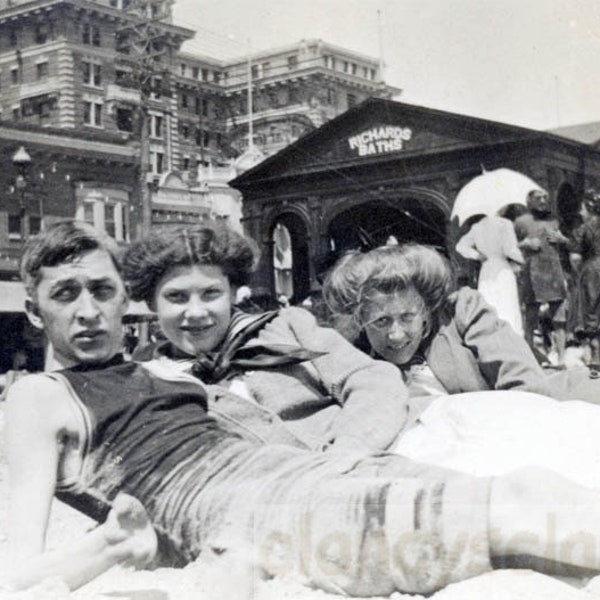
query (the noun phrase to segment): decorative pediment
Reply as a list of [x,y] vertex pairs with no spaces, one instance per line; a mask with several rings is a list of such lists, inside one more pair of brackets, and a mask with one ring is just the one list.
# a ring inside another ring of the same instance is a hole
[[326,165],[335,167],[358,166],[387,157],[396,160],[417,155],[443,153],[455,150],[467,149],[536,136],[539,132],[522,128],[378,98],[370,98],[361,104],[326,123],[239,177],[234,183],[249,183],[260,179],[265,175],[272,176],[297,175],[321,169]]

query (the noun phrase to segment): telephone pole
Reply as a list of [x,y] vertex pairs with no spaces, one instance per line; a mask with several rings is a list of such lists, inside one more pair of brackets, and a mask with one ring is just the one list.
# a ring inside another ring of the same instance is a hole
[[147,176],[151,172],[150,155],[149,132],[150,117],[149,112],[149,102],[151,98],[169,95],[168,79],[172,53],[172,48],[164,25],[171,22],[173,0],[131,0],[126,11],[127,21],[118,31],[118,47],[123,56],[123,61],[132,71],[131,85],[140,92],[139,104],[136,108],[137,116],[135,129],[140,148],[138,189],[139,203],[137,237],[145,235],[150,231],[152,220],[152,201],[150,183]]

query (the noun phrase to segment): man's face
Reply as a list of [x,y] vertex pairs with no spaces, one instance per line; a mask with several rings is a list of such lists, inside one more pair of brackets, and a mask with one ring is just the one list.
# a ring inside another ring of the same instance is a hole
[[122,340],[122,318],[127,309],[128,300],[123,282],[107,251],[97,249],[86,252],[73,261],[53,267],[42,267],[35,299],[28,299],[26,307],[30,321],[37,327],[45,331],[53,347],[55,360],[64,368],[83,363],[100,363],[108,360],[120,351]]

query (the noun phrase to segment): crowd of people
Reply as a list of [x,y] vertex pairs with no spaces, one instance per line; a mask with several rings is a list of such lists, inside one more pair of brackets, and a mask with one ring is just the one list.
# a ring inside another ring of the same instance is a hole
[[[3,584],[20,590],[51,576],[60,576],[73,590],[118,563],[139,567],[187,564],[207,552],[225,561],[245,556],[262,577],[290,576],[312,587],[350,596],[390,595],[394,590],[426,594],[526,554],[540,571],[600,571],[600,553],[571,551],[573,541],[585,535],[600,549],[600,490],[583,486],[524,452],[509,473],[474,473],[468,465],[460,470],[437,464],[412,441],[420,427],[452,406],[492,415],[498,406],[515,406],[514,418],[550,432],[556,425],[553,409],[560,401],[577,416],[585,403],[587,421],[600,418],[600,381],[589,378],[587,369],[546,374],[520,334],[474,289],[456,288],[450,263],[434,249],[418,245],[392,245],[346,255],[331,269],[322,291],[332,319],[326,327],[307,309],[295,306],[245,312],[235,306],[237,291],[248,283],[258,255],[252,241],[220,224],[207,222],[153,232],[121,252],[111,239],[82,223],[65,220],[28,241],[20,271],[27,290],[26,312],[32,324],[44,331],[53,349],[53,361],[44,372],[26,375],[10,386],[6,402],[6,447],[10,478],[9,541],[14,564]],[[47,552],[45,538],[53,496],[97,520],[98,526],[67,547]],[[122,319],[130,299],[144,300],[157,316],[162,338],[124,358]],[[581,231],[580,251],[587,249],[594,226]],[[593,260],[585,255],[581,277]]]
[[513,205],[493,216],[475,215],[471,227],[456,245],[456,251],[465,258],[481,262],[478,289],[487,301],[492,304],[502,318],[509,322],[518,333],[522,333],[541,363],[547,366],[561,369],[566,367],[566,350],[568,342],[583,349],[582,359],[596,374],[600,363],[600,193],[590,189],[585,192],[582,204],[580,224],[564,234],[552,214],[548,194],[541,190],[531,191],[528,197],[526,209],[519,210]]

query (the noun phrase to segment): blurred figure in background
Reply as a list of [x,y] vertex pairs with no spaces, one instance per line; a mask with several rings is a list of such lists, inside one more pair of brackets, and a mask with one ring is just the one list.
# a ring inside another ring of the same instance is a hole
[[570,250],[571,263],[577,274],[577,282],[573,295],[573,305],[571,321],[573,331],[580,337],[585,339],[589,354],[587,359],[590,364],[596,365],[600,364],[600,194],[591,188],[585,192],[581,213],[584,222],[574,233],[574,237]]
[[466,258],[481,262],[477,288],[486,301],[496,309],[498,316],[508,322],[518,334],[523,335],[523,328],[520,308],[515,270],[524,263],[524,258],[518,246],[512,222],[505,218],[498,216],[485,216],[472,225],[470,229],[456,244],[456,251]]
[[561,263],[559,251],[561,247],[566,248],[570,240],[560,232],[557,220],[552,217],[550,203],[547,193],[536,190],[529,194],[526,205],[530,211],[516,218],[514,225],[519,245],[525,257],[525,265],[522,271],[520,280],[521,288],[521,299],[525,306],[525,338],[530,347],[534,348],[534,332],[539,325],[540,309],[544,304],[552,323],[551,339],[557,358],[557,367],[564,367],[566,346],[566,300],[567,294],[564,271]]

